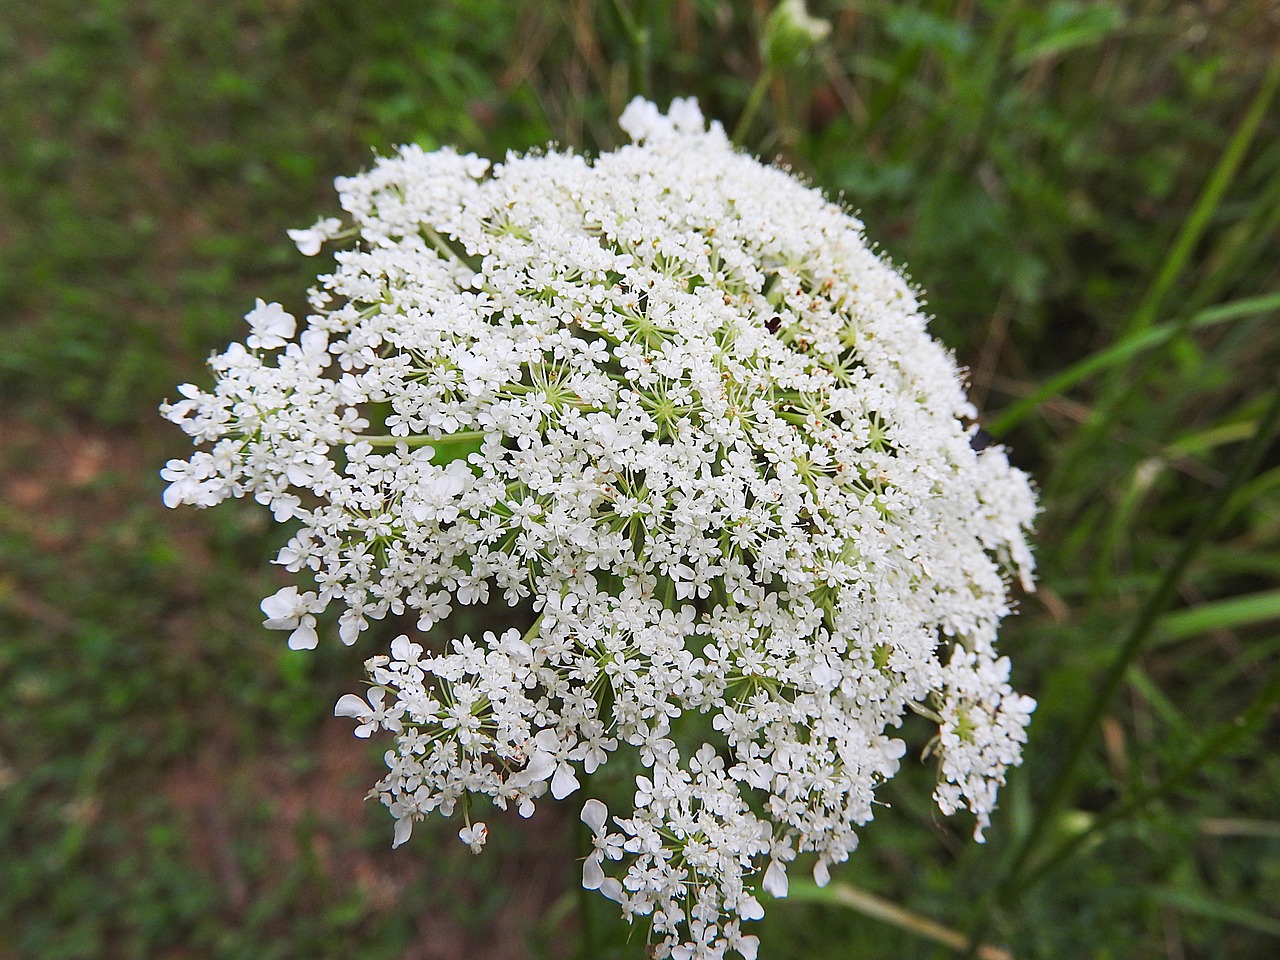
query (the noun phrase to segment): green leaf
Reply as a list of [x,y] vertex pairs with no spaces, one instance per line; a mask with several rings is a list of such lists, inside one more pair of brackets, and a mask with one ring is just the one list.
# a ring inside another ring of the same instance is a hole
[[1241,926],[1275,937],[1280,937],[1280,919],[1269,917],[1249,909],[1224,903],[1192,892],[1149,886],[1144,891],[1152,898],[1176,909],[1234,925]]
[[985,427],[993,436],[1000,437],[1046,400],[1063,392],[1095,373],[1117,366],[1145,351],[1163,344],[1183,333],[1240,318],[1280,310],[1280,294],[1270,294],[1221,305],[1202,311],[1185,323],[1176,322],[1131,333],[1120,341],[1083,359],[1047,380],[1030,395],[1016,402]]
[[950,18],[943,18],[924,10],[901,7],[893,7],[888,11],[885,25],[889,35],[908,47],[920,47],[934,50],[950,58],[957,58],[967,53],[973,43],[973,36],[966,25]]
[[1162,617],[1159,623],[1159,631],[1167,641],[1175,641],[1211,631],[1234,629],[1280,619],[1280,590],[1272,590],[1205,603],[1186,609],[1175,611]]
[[1044,32],[1036,36],[1025,38],[1019,43],[1013,58],[1014,67],[1022,69],[1038,60],[1097,43],[1107,38],[1124,23],[1124,12],[1115,5],[1105,3],[1086,6],[1075,2],[1059,2],[1051,5],[1045,16]]

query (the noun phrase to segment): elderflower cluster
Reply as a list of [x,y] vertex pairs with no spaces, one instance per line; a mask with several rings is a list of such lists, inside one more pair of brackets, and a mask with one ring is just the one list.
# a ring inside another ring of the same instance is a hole
[[[299,529],[276,559],[304,579],[263,601],[268,626],[289,631],[290,647],[315,647],[319,614],[335,605],[344,643],[384,616],[416,618],[416,628],[367,661],[369,688],[336,704],[363,738],[384,730],[396,738],[375,793],[394,815],[397,845],[425,815],[463,813],[462,840],[479,851],[488,827],[471,813],[481,800],[528,815],[545,795],[564,800],[606,764],[634,786],[633,801],[614,813],[593,798],[580,811],[594,838],[582,880],[647,924],[657,957],[755,957],[758,941],[740,926],[763,915],[759,894],[786,895],[789,864],[804,853],[819,883],[854,850],[878,786],[896,773],[906,746],[894,733],[911,709],[937,721],[938,805],[988,821],[1007,768],[1017,763],[1033,701],[1014,693],[994,645],[1013,577],[1029,589],[1033,562],[1025,539],[1037,507],[1028,481],[997,447],[978,448],[955,361],[930,337],[913,289],[866,245],[859,222],[790,175],[735,151],[717,124],[707,128],[695,102],[675,100],[667,114],[637,99],[620,119],[634,143],[593,159],[556,152],[509,157],[498,166],[471,155],[406,147],[338,186],[346,217],[291,234],[305,254],[330,241],[355,238],[313,293],[303,330],[280,305],[257,302],[246,341],[213,358],[214,390],[185,385],[163,412],[203,446],[189,460],[168,462],[166,502],[205,505],[248,494]],[[512,627],[444,640],[431,628],[471,604]]]

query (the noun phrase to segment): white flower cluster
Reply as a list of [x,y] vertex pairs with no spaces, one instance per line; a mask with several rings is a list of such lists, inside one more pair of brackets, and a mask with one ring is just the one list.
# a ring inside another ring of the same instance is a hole
[[967,806],[986,825],[1007,768],[1017,763],[1033,701],[1013,693],[993,645],[1014,575],[1029,589],[1032,560],[1025,538],[1037,508],[1027,479],[996,446],[977,450],[956,364],[931,337],[911,287],[869,249],[857,221],[788,174],[737,152],[691,101],[675,101],[666,115],[637,99],[620,120],[635,143],[591,160],[567,152],[508,157],[504,163],[409,147],[338,186],[351,227],[330,219],[293,236],[308,255],[333,238],[358,237],[316,289],[302,334],[280,305],[257,303],[248,340],[211,360],[218,382],[211,393],[186,384],[165,413],[207,449],[168,464],[166,502],[205,505],[248,494],[300,527],[277,561],[308,579],[263,601],[268,626],[290,631],[291,647],[315,646],[318,614],[339,600],[341,639],[353,643],[371,620],[411,613],[424,634],[459,605],[508,605],[532,627],[426,644],[402,635],[368,663],[370,691],[341,698],[335,712],[358,720],[357,735],[392,732],[387,775],[374,790],[395,816],[398,845],[425,814],[464,812],[463,841],[479,851],[488,829],[470,814],[478,798],[528,815],[543,795],[564,799],[607,762],[634,782],[634,803],[615,817],[595,798],[581,809],[595,840],[582,880],[649,924],[657,957],[755,957],[758,941],[739,926],[763,914],[757,891],[785,895],[788,862],[809,853],[819,882],[857,846],[857,828],[872,819],[875,788],[896,773],[906,745],[892,735],[910,709],[939,721],[937,802],[947,813]]

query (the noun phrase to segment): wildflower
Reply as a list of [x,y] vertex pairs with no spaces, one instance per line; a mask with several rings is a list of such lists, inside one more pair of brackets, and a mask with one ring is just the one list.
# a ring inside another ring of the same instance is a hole
[[[396,738],[375,793],[395,817],[394,846],[406,842],[417,819],[486,801],[530,816],[538,802],[575,797],[589,774],[626,752],[640,767],[630,802],[613,814],[596,798],[580,808],[593,837],[582,881],[650,925],[657,957],[756,956],[758,941],[741,927],[764,914],[758,894],[786,895],[789,865],[805,854],[819,884],[855,849],[879,785],[894,775],[907,748],[894,733],[912,709],[938,720],[939,807],[974,813],[980,839],[1009,766],[1017,765],[1033,701],[1013,692],[994,642],[1014,578],[1031,587],[1034,493],[1000,446],[970,444],[973,410],[952,357],[930,336],[913,288],[869,248],[858,221],[788,174],[737,152],[691,101],[675,101],[668,112],[637,99],[619,121],[634,143],[590,161],[571,152],[513,156],[495,167],[476,157],[409,147],[337,185],[352,236],[361,238],[319,282],[301,336],[282,306],[257,302],[246,341],[213,358],[214,389],[189,387],[163,411],[203,448],[166,466],[166,503],[204,505],[250,495],[299,527],[276,560],[315,588],[286,587],[262,603],[268,627],[290,631],[291,646],[314,646],[320,613],[336,604],[341,641],[355,643],[373,621],[412,614],[419,627],[366,661],[370,690],[340,699],[334,713],[356,720],[359,737],[383,730]],[[511,626],[476,638],[437,636],[453,608],[479,604]],[[304,251],[339,234],[340,224],[326,222],[294,236]],[[458,837],[478,853],[488,829],[469,815]]]
[[338,235],[342,226],[341,221],[335,218],[326,218],[320,220],[310,228],[304,230],[294,229],[288,230],[287,234],[295,243],[301,253],[305,256],[316,256],[322,248],[324,243]]
[[488,832],[486,823],[477,821],[459,831],[458,835],[461,840],[468,845],[473,853],[480,853],[487,839]]
[[246,341],[248,347],[266,350],[272,350],[284,346],[294,335],[296,328],[296,320],[292,315],[284,311],[279,303],[268,304],[259,298],[254,309],[247,314],[245,318],[250,325],[251,332]]

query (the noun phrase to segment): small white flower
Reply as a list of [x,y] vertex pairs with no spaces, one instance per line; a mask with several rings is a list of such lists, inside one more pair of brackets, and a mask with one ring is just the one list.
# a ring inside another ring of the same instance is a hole
[[312,592],[300,593],[295,585],[280,589],[276,594],[263,600],[261,604],[262,612],[268,616],[263,625],[269,629],[291,630],[288,645],[291,649],[313,649],[318,643],[315,617],[311,614],[321,612],[326,605]]
[[386,690],[375,687],[370,692],[367,700],[352,694],[345,694],[337,702],[334,709],[334,716],[357,718],[360,722],[355,731],[356,737],[367,738],[379,727],[398,732],[401,728],[400,718],[404,709],[398,704],[384,705]]
[[327,218],[319,221],[309,229],[287,229],[287,234],[295,243],[302,254],[309,257],[317,255],[320,251],[324,242],[337,235],[341,227],[341,221],[335,218]]
[[271,350],[282,347],[294,336],[296,329],[296,319],[278,303],[266,303],[258,297],[254,309],[244,316],[250,326],[251,332],[245,342],[252,349]]
[[458,834],[459,839],[469,846],[473,854],[480,854],[489,834],[487,826],[484,822],[478,821],[460,830]]
[[301,650],[314,649],[318,644],[318,637],[315,618],[309,615],[300,618],[298,625],[290,634],[287,645],[290,649]]
[[580,818],[583,823],[592,829],[593,834],[600,835],[604,828],[608,814],[607,806],[597,799],[592,798],[586,801],[580,814]]

